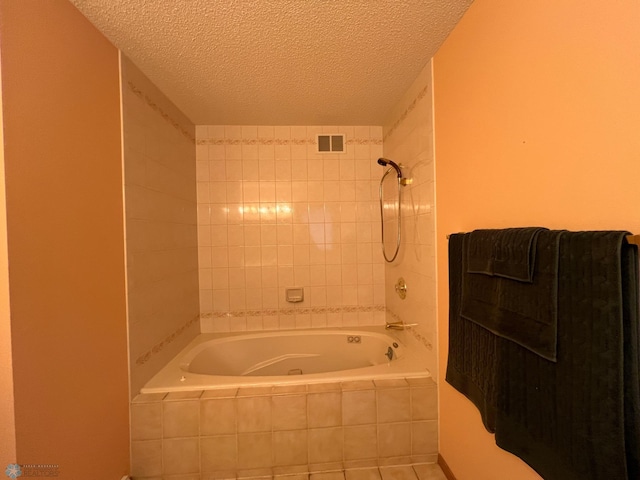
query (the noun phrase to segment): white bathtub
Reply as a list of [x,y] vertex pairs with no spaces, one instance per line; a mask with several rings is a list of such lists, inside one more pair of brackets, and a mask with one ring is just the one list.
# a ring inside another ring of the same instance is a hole
[[383,327],[360,327],[356,328],[301,330],[232,334],[202,334],[195,339],[141,389],[141,393],[187,391],[262,385],[292,385],[370,379],[423,377],[429,373],[418,355],[412,354],[400,339],[401,333],[385,331]]

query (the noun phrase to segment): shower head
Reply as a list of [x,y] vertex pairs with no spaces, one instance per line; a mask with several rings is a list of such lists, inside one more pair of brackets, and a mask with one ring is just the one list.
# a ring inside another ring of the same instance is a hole
[[389,165],[395,169],[397,174],[397,177],[401,179],[402,177],[402,173],[400,168],[396,163],[391,160],[384,158],[379,158],[377,161],[378,164],[382,166],[387,166]]

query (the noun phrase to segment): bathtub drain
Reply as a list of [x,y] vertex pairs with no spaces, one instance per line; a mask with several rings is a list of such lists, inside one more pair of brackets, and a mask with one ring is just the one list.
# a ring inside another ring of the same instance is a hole
[[292,369],[288,371],[288,375],[302,375],[302,370],[300,369]]

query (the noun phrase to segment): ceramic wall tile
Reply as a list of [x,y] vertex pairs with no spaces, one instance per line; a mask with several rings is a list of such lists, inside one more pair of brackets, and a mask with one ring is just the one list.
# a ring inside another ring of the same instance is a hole
[[[373,273],[368,265],[379,262],[379,250],[374,248],[373,231],[379,230],[379,217],[371,213],[379,175],[372,175],[370,164],[376,160],[371,156],[382,146],[382,127],[369,127],[201,126],[196,131],[197,162],[201,328],[205,331],[261,330],[266,328],[264,321],[236,322],[215,315],[233,313],[248,318],[244,310],[263,311],[262,316],[272,316],[265,310],[290,308],[283,295],[284,288],[294,283],[309,289],[303,306],[315,307],[338,306],[350,307],[369,306],[384,307],[384,297],[373,293],[370,288],[358,289],[361,284],[373,284]],[[294,280],[280,274],[276,281],[257,286],[248,275],[240,282],[237,276],[227,284],[224,276],[214,276],[222,268],[260,268],[307,265],[321,267],[334,266],[330,279],[318,269],[295,272]],[[346,134],[346,154],[319,154],[315,152],[316,134],[328,129]],[[279,328],[329,325],[324,312],[317,312],[315,318],[300,317],[297,321],[267,322],[268,328]],[[351,319],[349,324],[379,324],[382,318],[366,312],[358,319]],[[355,272],[349,279],[337,272],[343,264]],[[344,316],[331,318],[332,326],[341,326]],[[349,293],[344,294],[342,288],[354,284]]]

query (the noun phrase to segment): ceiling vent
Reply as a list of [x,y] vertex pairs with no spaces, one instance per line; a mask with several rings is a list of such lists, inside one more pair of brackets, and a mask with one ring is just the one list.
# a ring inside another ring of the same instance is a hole
[[345,153],[345,148],[346,144],[344,134],[318,134],[317,137],[317,143],[318,153]]

